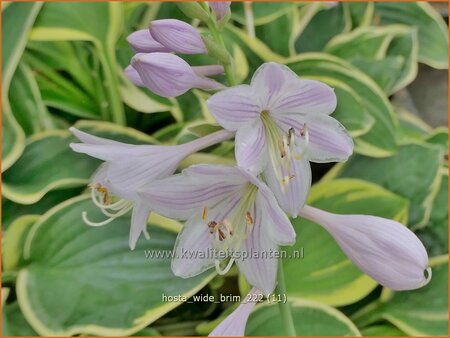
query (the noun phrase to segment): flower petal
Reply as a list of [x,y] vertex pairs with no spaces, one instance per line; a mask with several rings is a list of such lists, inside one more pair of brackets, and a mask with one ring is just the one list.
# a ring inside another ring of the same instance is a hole
[[256,203],[261,213],[262,213],[261,218],[272,225],[268,227],[270,234],[270,236],[274,242],[280,245],[291,245],[295,243],[296,233],[290,221],[283,210],[279,206],[271,190],[267,186],[264,188],[259,187],[259,191],[256,197]]
[[270,235],[270,227],[274,225],[267,219],[263,219],[264,214],[259,205],[255,204],[253,221],[255,221],[247,238],[242,245],[241,256],[236,258],[235,262],[249,283],[261,290],[266,294],[270,294],[274,290],[276,283],[277,266],[278,260],[275,255],[269,253],[278,250],[278,245],[272,239]]
[[124,73],[125,77],[131,82],[137,86],[141,87],[145,87],[145,85],[140,77],[139,73],[130,65],[129,65],[125,68]]
[[238,166],[242,167],[257,174],[263,170],[267,163],[266,135],[264,127],[261,120],[257,119],[250,123],[248,123],[237,130],[235,138],[235,153]]
[[[431,271],[427,269],[428,257],[426,250],[415,234],[405,226],[395,221],[379,217],[362,215],[338,215],[326,212],[306,205],[301,212],[301,216],[321,225],[331,234],[344,252],[360,269],[383,285],[394,290],[410,290],[424,286],[431,277]],[[423,273],[428,270],[428,277]]]
[[178,277],[187,278],[197,275],[210,268],[214,265],[214,258],[212,255],[212,250],[211,243],[207,229],[199,215],[194,215],[187,221],[178,235],[176,241],[174,249],[175,253],[171,265],[173,273]]
[[89,134],[78,129],[74,127],[69,127],[69,131],[81,141],[85,143],[100,145],[110,145],[123,146],[127,146],[127,144],[113,140],[99,137],[94,135]]
[[336,109],[337,101],[336,96],[333,89],[324,83],[317,81],[297,78],[294,80],[286,81],[282,92],[273,103],[271,107],[271,111],[274,115],[287,113],[294,114],[322,114],[329,115]]
[[[307,159],[303,157],[299,160],[293,159],[291,161],[291,171],[282,171],[283,178],[278,177],[272,163],[270,160],[263,174],[265,180],[275,196],[282,209],[292,217],[297,217],[306,200],[311,184],[311,170],[310,165]],[[284,179],[284,183],[280,182]]]
[[138,239],[142,232],[146,231],[147,223],[148,218],[150,213],[150,209],[146,205],[146,204],[141,201],[136,202],[133,208],[131,219],[131,225],[129,237],[129,246],[131,250],[134,250]]
[[262,292],[256,288],[252,288],[249,293],[245,298],[245,299],[239,306],[236,310],[235,310],[212,331],[209,336],[215,337],[219,336],[234,337],[239,337],[244,336],[245,332],[246,324],[250,314],[255,306],[262,295]]
[[301,114],[283,114],[275,117],[277,122],[283,130],[289,130],[291,127],[295,129],[295,135],[299,136],[305,123],[307,126],[309,140],[306,151],[306,156],[310,161],[319,163],[341,161],[345,161],[352,154],[354,145],[352,139],[345,129],[338,121],[331,117],[323,114],[309,114],[305,115]]
[[141,189],[139,193],[148,203],[156,213],[169,217],[184,220],[195,214],[201,215],[205,208],[210,208],[229,197],[238,193],[245,183],[244,179],[236,169],[232,167],[205,165],[198,165],[186,169],[180,174],[150,183]]
[[226,89],[225,89],[211,96],[207,101],[208,107],[212,114],[220,125],[229,130],[235,131],[245,123],[259,118],[261,110],[252,88],[247,85],[241,85]]

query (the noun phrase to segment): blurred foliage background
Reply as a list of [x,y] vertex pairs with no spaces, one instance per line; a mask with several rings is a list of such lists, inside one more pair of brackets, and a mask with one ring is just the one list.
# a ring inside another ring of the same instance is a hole
[[[160,295],[244,295],[249,287],[235,269],[224,278],[211,271],[186,281],[172,276],[169,259],[145,260],[144,249],[172,249],[180,224],[152,214],[149,220],[151,241],[141,239],[135,252],[128,249],[128,216],[96,229],[83,224],[80,212],[98,213],[84,190],[99,161],[71,151],[68,145],[76,139],[66,130],[70,125],[97,135],[136,144],[177,144],[198,137],[214,120],[204,105],[208,94],[197,89],[171,100],[132,85],[121,73],[133,54],[125,39],[131,32],[147,27],[154,18],[177,18],[191,23],[173,3],[140,2],[82,3],[2,2],[2,305],[3,335],[205,335],[238,304],[227,302],[166,303]],[[233,56],[239,82],[247,82],[256,68],[266,61],[285,63],[302,77],[321,80],[335,88],[339,103],[334,115],[355,138],[355,154],[343,165],[313,165],[314,184],[308,203],[333,212],[373,214],[401,221],[416,232],[427,246],[434,275],[429,285],[416,291],[394,293],[380,286],[353,266],[326,232],[317,225],[300,219],[293,220],[299,240],[291,250],[304,248],[305,259],[284,261],[289,300],[292,306],[299,335],[448,335],[448,121],[448,56],[447,5],[423,3],[343,3],[271,2],[252,4],[256,38],[248,36],[243,3],[232,3],[232,19],[222,34]],[[262,304],[252,313],[246,332],[250,335],[285,335],[275,304]],[[190,157],[183,165],[200,162],[233,163],[233,142],[227,142]],[[209,56],[199,55],[185,57],[193,65],[216,63]]]

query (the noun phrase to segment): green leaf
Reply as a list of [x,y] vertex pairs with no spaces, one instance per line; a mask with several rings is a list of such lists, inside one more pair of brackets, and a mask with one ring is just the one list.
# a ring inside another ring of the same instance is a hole
[[18,123],[27,135],[31,135],[38,132],[52,129],[56,126],[42,101],[42,98],[40,92],[33,74],[30,68],[23,62],[21,62],[16,71],[12,80],[9,93],[9,103],[10,101],[12,111]]
[[[360,333],[354,324],[343,314],[337,310],[329,306],[314,302],[302,300],[292,300],[290,303],[295,328],[298,335],[307,336],[360,336]],[[246,336],[275,336],[288,335],[279,312],[279,308],[277,304],[265,304],[256,307],[249,319],[246,328]]]
[[425,2],[375,2],[375,16],[374,20],[382,25],[395,23],[399,23],[411,26],[417,27],[418,31],[419,49],[419,61],[435,68],[444,69],[448,68],[448,33],[447,26],[440,14],[433,9],[429,3]]
[[[345,305],[353,303],[368,295],[377,285],[375,281],[360,271],[345,255],[328,232],[319,225],[306,220],[297,218],[292,221],[297,234],[297,242],[291,247],[285,247],[288,257],[295,254],[294,250],[303,251],[305,256],[301,259],[292,259],[284,260],[284,267],[287,291],[290,298],[294,297],[305,298],[333,305]],[[339,214],[369,214],[405,222],[408,208],[408,201],[373,184],[360,180],[340,179],[338,180],[326,181],[313,185],[308,200],[308,204],[327,211]]]
[[30,229],[39,218],[39,215],[27,215],[18,218],[11,224],[3,239],[3,248],[2,263],[3,271],[14,271],[19,267],[23,265],[23,249],[25,241]]
[[[326,44],[337,34],[344,32],[349,31],[351,27],[351,23],[350,14],[348,8],[342,4],[338,4],[338,5],[328,8],[323,9],[317,12],[301,31],[297,33],[298,37],[295,42],[295,51],[298,53],[322,51]],[[314,4],[308,4],[311,6]]]
[[52,207],[72,197],[79,195],[83,188],[76,188],[72,189],[67,189],[50,191],[38,202],[28,205],[19,204],[2,197],[2,230],[4,231],[8,229],[11,223],[13,223],[19,217],[27,215],[41,215],[47,211]]
[[[358,97],[364,108],[371,116],[375,120],[372,128],[366,133],[355,140],[355,151],[368,156],[379,157],[389,156],[395,152],[396,148],[395,132],[394,128],[397,122],[392,110],[392,108],[384,93],[380,89],[369,77],[354,67],[341,59],[326,54],[316,53],[306,53],[293,58],[286,60],[286,64],[296,73],[305,78],[311,78],[327,82],[327,79],[332,79],[343,83],[353,91]],[[333,87],[333,82],[328,83]],[[337,100],[340,101],[339,95]]]
[[325,49],[326,51],[349,61],[363,71],[373,78],[384,91],[390,94],[403,88],[414,80],[417,74],[417,65],[418,47],[417,34],[416,30],[404,25],[387,25],[389,26],[378,27],[366,26],[358,28],[349,33],[341,34],[334,37],[327,45]]
[[25,147],[25,134],[13,116],[11,107],[8,98],[9,87],[15,71],[20,61],[27,40],[27,36],[40,9],[43,3],[12,3],[7,7],[2,9],[2,35],[3,39],[2,52],[2,90],[1,94],[2,100],[2,172],[9,168],[20,156]]
[[346,2],[344,3],[349,9],[353,28],[370,25],[373,18],[374,12],[374,2]]
[[448,255],[433,257],[430,261],[433,271],[433,275],[428,285],[416,290],[400,292],[392,292],[389,290],[385,290],[380,301],[369,305],[354,316],[353,318],[358,327],[372,323],[381,319],[385,319],[406,333],[411,336],[446,336],[448,332]]
[[[19,160],[3,176],[3,196],[17,203],[26,204],[36,203],[48,192],[52,190],[82,186],[88,183],[90,177],[101,162],[89,156],[72,151],[69,146],[71,142],[80,142],[67,130],[56,130],[33,135],[28,141],[25,151]],[[153,143],[154,139],[133,129],[119,126],[111,123],[88,121],[80,121],[74,126],[82,130],[95,135],[133,144],[146,144]]]
[[418,231],[417,234],[424,244],[427,249],[427,252],[432,256],[442,255],[448,252],[448,173],[447,168],[441,168],[441,181],[439,186],[439,190],[433,202],[430,218],[426,226]]
[[291,46],[291,35],[293,31],[294,25],[298,19],[297,11],[292,10],[287,13],[272,21],[266,24],[255,27],[256,36],[262,41],[267,44],[267,46],[277,53],[284,56],[289,56],[296,53]]
[[382,186],[396,194],[404,197],[410,201],[410,205],[408,221],[409,226],[415,228],[423,226],[428,222],[434,198],[438,192],[440,181],[439,171],[441,158],[441,150],[437,146],[422,144],[408,144],[400,147],[397,153],[393,156],[382,159],[374,159],[369,157],[357,155],[353,156],[344,164],[337,167],[334,172],[328,175],[332,177],[336,175],[343,178],[356,178],[366,180]]
[[[265,2],[267,3],[252,2],[251,6],[254,19],[254,23],[256,26],[263,25],[267,24],[275,20],[279,17],[293,10],[293,4],[288,2]],[[244,7],[243,3],[239,2],[232,2],[231,9],[232,19],[238,22],[243,25],[247,24],[246,23]]]
[[13,303],[7,304],[3,307],[2,316],[2,334],[5,338],[5,336],[39,336],[32,328],[28,323],[24,317],[17,302]]
[[387,336],[391,337],[398,336],[406,336],[406,334],[395,326],[388,324],[381,324],[379,325],[369,326],[369,327],[361,329],[361,332],[362,336]]
[[125,118],[119,90],[119,84],[117,74],[118,65],[115,54],[115,48],[116,42],[121,33],[123,14],[123,4],[119,3],[103,3],[99,2],[85,3],[70,2],[72,3],[51,2],[53,3],[46,3],[38,17],[29,38],[35,41],[89,41],[93,43],[97,51],[97,55],[102,67],[104,78],[103,87],[106,92],[106,97],[109,108],[111,119],[119,124],[125,124]]
[[427,143],[434,144],[441,146],[443,149],[445,154],[448,154],[449,137],[448,133],[448,129],[445,127],[439,127],[441,128],[436,128],[425,140]]
[[147,249],[156,252],[167,252],[173,249],[176,233],[154,226],[150,228],[152,239],[148,241],[143,238],[139,241],[136,250],[130,251],[128,245],[130,217],[120,217],[104,227],[92,228],[82,222],[81,213],[85,210],[92,219],[98,219],[104,216],[87,196],[81,196],[64,202],[41,217],[31,230],[26,242],[24,256],[29,264],[19,272],[17,283],[17,297],[25,317],[38,333],[45,336],[67,336],[79,334],[98,335],[129,335],[142,329],[182,303],[178,302],[164,302],[162,295],[184,295],[189,297],[201,289],[216,274],[212,272],[187,279],[176,278],[170,270],[170,257],[149,259],[145,255]]

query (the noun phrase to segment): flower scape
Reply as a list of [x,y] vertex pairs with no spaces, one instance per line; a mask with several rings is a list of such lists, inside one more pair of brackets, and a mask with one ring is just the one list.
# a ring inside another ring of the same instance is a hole
[[[367,74],[339,58],[351,53],[359,39],[368,44],[387,27],[371,33],[365,26],[337,36],[326,45],[324,56],[314,50],[292,61],[279,57],[259,40],[262,28],[281,24],[292,15],[286,10],[270,20],[262,4],[219,2],[182,2],[173,4],[173,18],[156,17],[127,35],[127,63],[118,72],[122,95],[129,95],[128,104],[134,110],[141,102],[152,103],[156,107],[181,102],[172,111],[176,117],[187,97],[196,97],[202,104],[191,109],[201,109],[207,121],[192,126],[187,137],[179,137],[176,142],[165,142],[177,127],[160,133],[162,142],[145,135],[133,140],[134,132],[117,129],[123,119],[118,112],[112,120],[118,126],[102,128],[81,123],[67,126],[70,154],[80,161],[93,161],[88,187],[91,200],[82,202],[85,209],[70,213],[72,221],[82,224],[82,230],[98,234],[92,245],[97,246],[109,231],[118,235],[109,243],[128,241],[128,252],[113,264],[106,260],[95,268],[100,277],[110,265],[118,269],[113,279],[132,278],[152,273],[136,267],[120,276],[121,264],[145,259],[151,249],[166,245],[157,222],[176,228],[176,239],[167,245],[173,254],[155,269],[167,271],[162,288],[170,293],[172,280],[196,281],[205,277],[205,283],[180,293],[193,296],[210,282],[216,293],[238,277],[240,300],[196,327],[195,334],[215,336],[238,336],[267,334],[257,330],[273,318],[274,333],[281,335],[315,335],[308,330],[331,316],[350,331],[317,332],[322,335],[358,335],[360,327],[372,327],[372,317],[389,321],[373,327],[430,335],[428,329],[392,318],[388,302],[380,311],[362,307],[352,318],[358,327],[332,306],[350,305],[366,297],[381,297],[381,304],[393,296],[402,307],[402,296],[426,290],[435,282],[432,272],[437,263],[438,283],[442,275],[440,265],[443,260],[423,240],[429,238],[419,231],[434,214],[434,209],[415,215],[434,202],[426,197],[422,201],[415,182],[406,185],[412,190],[410,203],[384,188],[402,185],[395,181],[408,176],[407,164],[393,160],[391,165],[406,168],[402,175],[391,179],[389,170],[377,164],[397,155],[386,145],[391,141],[381,126],[386,121],[378,117],[390,103],[385,97],[410,83],[412,79],[393,80],[388,84],[373,81],[370,76],[378,79],[372,67]],[[105,335],[131,334],[143,328],[143,335],[151,335],[146,326],[181,305],[169,303],[157,309],[131,316],[133,328],[89,321],[89,309],[80,310],[80,321],[66,328],[56,318],[48,327],[30,310],[22,310],[38,334],[72,335],[82,333]],[[357,13],[352,4],[311,4],[295,5],[301,15],[330,14],[351,9],[352,19]],[[387,51],[393,53],[412,41],[417,44],[417,31],[393,25],[393,32],[383,43],[397,43]],[[47,220],[45,215],[32,228],[24,243],[24,260],[31,260]],[[30,50],[37,53],[46,28],[39,27],[42,11],[32,31]],[[293,265],[292,259],[268,254],[297,249],[306,244],[305,256]],[[342,111],[358,108],[363,100],[365,105],[359,113],[369,117],[361,124]],[[69,233],[66,248],[51,259],[56,269],[60,269],[58,261],[71,256]],[[402,139],[401,148],[418,147],[418,142],[407,142],[406,122],[402,124],[403,134],[392,139]],[[398,8],[366,3],[366,21],[373,5],[381,13]],[[26,290],[28,281],[25,272],[18,272],[17,289]],[[33,301],[18,293],[19,308],[28,309]],[[86,249],[61,266],[77,266]],[[48,213],[48,219],[64,219],[57,206]],[[310,267],[321,263],[322,269],[310,273],[301,266],[309,260]],[[319,313],[317,319],[303,319],[303,309]],[[419,159],[411,152],[403,158],[412,167]],[[190,335],[181,327],[168,331],[167,335]],[[440,162],[444,153],[435,141],[428,149],[435,149]],[[364,51],[350,60],[362,68]],[[89,295],[89,288],[77,290],[80,300]],[[129,230],[128,240],[118,229],[118,222]],[[408,226],[407,216],[417,218],[417,227]],[[327,172],[318,184],[317,167]],[[120,304],[111,293],[112,308],[119,309]],[[114,255],[114,251],[105,244],[104,255]],[[321,239],[313,246],[306,245],[314,240],[317,232]],[[247,44],[245,51],[230,36]],[[48,245],[58,245],[54,232]],[[74,232],[73,243],[85,237]],[[8,191],[9,169],[5,177],[6,195]],[[397,204],[402,204],[400,212],[390,212]],[[151,4],[149,15],[160,8]],[[443,162],[438,163],[436,171],[442,173]],[[139,304],[147,302],[141,292]],[[119,107],[111,103],[106,110]]]

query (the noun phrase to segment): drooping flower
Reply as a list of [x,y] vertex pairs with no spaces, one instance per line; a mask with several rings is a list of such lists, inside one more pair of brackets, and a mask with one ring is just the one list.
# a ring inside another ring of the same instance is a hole
[[395,221],[375,216],[359,215],[337,215],[305,205],[300,214],[301,216],[321,225],[330,233],[347,256],[363,271],[384,286],[394,290],[409,290],[419,288],[427,284],[431,278],[431,270],[428,266],[428,256],[426,250],[421,242],[414,233],[405,226]]
[[252,288],[247,296],[246,296],[244,301],[224,320],[208,335],[214,337],[220,336],[233,337],[239,337],[244,336],[246,324],[251,313],[253,309],[262,295],[262,292],[256,288]]
[[183,21],[175,19],[163,19],[152,21],[150,25],[149,30],[153,38],[162,45],[174,52],[184,54],[203,54],[207,52],[200,34],[194,27]]
[[155,40],[148,29],[144,29],[142,30],[136,31],[131,34],[127,37],[127,41],[136,53],[142,53],[163,52],[172,52],[171,49],[164,46]]
[[330,116],[336,106],[336,97],[332,88],[318,81],[301,79],[286,66],[271,62],[263,65],[255,72],[250,85],[241,85],[223,90],[213,95],[207,102],[209,109],[216,119],[224,128],[236,132],[236,144],[235,149],[238,165],[256,172],[262,171],[266,182],[273,191],[283,209],[295,218],[304,204],[311,182],[311,173],[309,161],[316,162],[345,161],[351,154],[353,149],[353,141],[341,124]]
[[225,16],[230,8],[231,2],[232,1],[209,1],[208,4],[211,9],[212,9],[216,16],[216,19],[219,21]]
[[93,203],[97,205],[107,218],[103,221],[95,222],[88,219],[87,215],[83,212],[83,218],[86,223],[92,226],[101,226],[108,223],[132,210],[132,216],[129,242],[130,248],[134,249],[137,240],[142,232],[148,237],[146,230],[147,220],[151,209],[137,194],[138,188],[151,181],[165,177],[174,173],[180,161],[190,154],[227,139],[233,136],[230,132],[223,130],[184,144],[172,146],[152,145],[133,145],[119,142],[91,135],[71,127],[71,131],[82,143],[74,143],[70,145],[73,150],[105,161],[93,176],[90,184]]
[[[176,241],[172,269],[175,275],[186,278],[196,275],[214,266],[220,275],[226,273],[235,262],[250,284],[268,293],[274,291],[278,259],[267,253],[276,251],[279,245],[289,245],[295,242],[295,232],[288,218],[278,205],[274,196],[267,186],[248,171],[239,167],[233,167],[210,165],[196,165],[186,169],[180,174],[150,183],[140,189],[140,194],[157,213],[174,219],[187,220]],[[225,268],[220,266],[228,256],[230,258]]]
[[[138,73],[142,84],[158,95],[165,97],[175,97],[183,94],[187,91],[193,88],[198,88],[206,90],[215,90],[222,89],[224,86],[220,83],[209,78],[198,75],[187,62],[175,55],[168,53],[138,53],[131,59],[131,65]],[[134,76],[128,78],[135,83],[138,79]],[[131,75],[125,71],[125,75]]]

